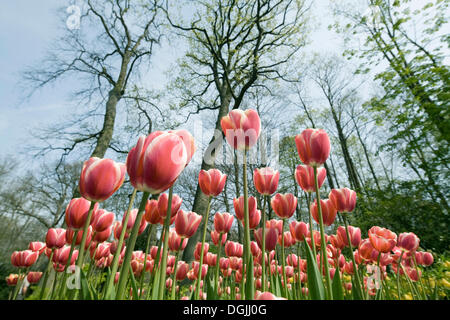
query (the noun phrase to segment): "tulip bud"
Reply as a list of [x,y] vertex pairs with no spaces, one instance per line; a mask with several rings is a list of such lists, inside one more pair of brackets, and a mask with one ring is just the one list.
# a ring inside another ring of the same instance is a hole
[[234,217],[230,214],[226,212],[222,213],[217,212],[214,217],[214,223],[215,231],[218,233],[223,233],[225,234],[229,232],[232,226],[233,220],[234,222]]
[[211,169],[207,171],[201,170],[199,174],[198,180],[200,188],[206,196],[217,196],[223,191],[226,181],[227,175],[222,173],[217,169]]
[[[337,211],[332,202],[328,199],[324,200],[320,200],[320,203],[322,212],[322,216],[324,225],[329,226],[334,222],[336,217]],[[311,205],[311,213],[314,219],[318,224],[320,223],[319,216],[318,212],[317,199]]]
[[300,134],[295,137],[295,141],[299,157],[302,162],[307,165],[318,167],[324,164],[328,157],[330,152],[330,142],[329,138],[327,134],[324,130],[320,129],[306,129]]
[[175,221],[175,229],[178,234],[179,235],[186,238],[189,238],[194,235],[198,228],[203,217],[193,212],[186,212],[180,209],[177,214]]
[[86,199],[90,201],[101,202],[109,198],[113,193],[117,191],[124,182],[126,169],[125,164],[121,163],[117,163],[110,159],[101,159],[96,157],[92,157],[84,163],[79,182],[80,194]]
[[[295,172],[295,179],[299,186],[306,192],[315,192],[315,184],[314,171],[313,167],[306,165],[298,165]],[[318,168],[317,171],[318,180],[318,184],[319,190],[323,184],[326,177],[326,168]]]
[[286,194],[282,194],[278,193],[271,200],[271,204],[272,208],[277,215],[282,219],[286,219],[291,217],[294,213],[296,209],[297,205],[297,199],[294,195],[290,193]]
[[269,195],[273,194],[276,190],[278,186],[279,178],[280,175],[278,171],[268,167],[264,168],[254,169],[254,184],[256,189],[260,194],[265,195]]
[[225,135],[227,141],[234,149],[241,150],[247,150],[256,144],[261,130],[261,122],[258,113],[252,109],[244,110],[235,109],[227,113],[229,114],[221,119],[221,124],[222,130]]

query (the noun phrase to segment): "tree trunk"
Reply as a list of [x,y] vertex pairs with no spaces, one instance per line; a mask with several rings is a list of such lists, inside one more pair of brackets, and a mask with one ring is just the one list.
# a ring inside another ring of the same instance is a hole
[[[183,261],[189,262],[193,260],[193,254],[196,244],[199,240],[201,233],[203,223],[205,223],[204,218],[196,233],[189,239],[186,247],[183,253]],[[192,211],[204,216],[207,208],[208,201],[208,197],[203,194],[198,184],[197,183],[197,187]],[[221,103],[217,117],[215,129],[221,131],[221,126],[220,122],[222,117],[226,116],[228,112],[231,99],[231,95],[227,95],[221,102]],[[211,161],[215,162],[216,154],[217,150],[213,147],[214,145],[215,137],[213,136],[207,149],[205,153],[209,152],[209,149],[212,148],[211,153]],[[201,170],[208,170],[214,167],[214,163],[210,164],[205,162],[205,157],[203,157],[202,161]]]

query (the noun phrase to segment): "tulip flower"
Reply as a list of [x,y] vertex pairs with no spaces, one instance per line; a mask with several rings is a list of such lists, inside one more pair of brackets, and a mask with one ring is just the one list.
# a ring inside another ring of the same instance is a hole
[[403,233],[399,234],[398,239],[397,246],[404,250],[408,252],[413,252],[417,250],[418,249],[420,240],[414,233],[410,232],[411,233]]
[[373,251],[377,251],[376,250],[369,239],[363,239],[360,244],[358,248],[358,255],[367,260],[371,260]]
[[[159,196],[158,201],[158,208],[159,214],[162,220],[166,218],[167,213],[168,209],[168,196],[165,192]],[[171,219],[175,217],[181,206],[182,202],[182,198],[175,194],[172,195],[171,212]]]
[[[313,167],[306,165],[298,165],[295,172],[295,179],[298,184],[302,189],[303,191],[308,192],[314,192],[315,190],[314,171]],[[326,177],[326,173],[327,173],[325,168],[318,168],[317,171],[319,189],[323,184]]]
[[198,180],[200,188],[205,196],[217,196],[223,191],[226,181],[227,175],[222,173],[217,169],[211,169],[207,171],[201,170],[199,174]]
[[422,257],[423,261],[423,265],[426,266],[431,266],[429,265],[433,264],[434,260],[432,253],[428,252],[423,252],[423,256]]
[[262,293],[255,295],[255,300],[287,300],[286,298],[278,297],[273,294],[269,292],[262,292]]
[[214,244],[214,245],[218,246],[219,245],[219,241],[221,241],[221,245],[225,244],[225,243],[227,239],[227,233],[219,233],[215,230],[211,231],[211,239]]
[[295,137],[295,141],[297,149],[298,154],[302,162],[307,165],[315,167],[318,167],[324,164],[328,157],[330,152],[330,141],[328,135],[324,130],[320,129],[306,129],[300,134]]
[[242,257],[243,253],[243,245],[237,242],[231,241],[227,241],[225,245],[225,254],[229,257]]
[[379,226],[375,226],[368,230],[369,238],[372,245],[377,251],[384,253],[388,253],[394,248],[397,243],[397,235],[391,231],[387,229],[378,227]]
[[42,272],[29,272],[27,276],[27,280],[30,284],[34,284],[38,283],[41,278],[43,274]]
[[205,243],[198,242],[196,245],[194,252],[194,256],[195,260],[200,261],[201,259],[201,255],[203,252],[203,259],[205,258],[207,253],[208,253],[209,247],[209,243],[205,242]]
[[96,157],[92,157],[84,163],[80,177],[79,186],[82,197],[90,201],[99,202],[105,201],[107,199],[120,188],[124,181],[126,169],[125,164],[121,163],[117,163],[110,159],[101,159]]
[[135,189],[153,194],[158,194],[170,188],[181,173],[187,164],[189,155],[183,140],[180,136],[174,133],[156,131],[145,137],[140,137],[136,146],[129,151],[126,162],[127,171],[130,178],[131,183]]
[[307,236],[309,232],[309,225],[303,222],[299,222],[294,220],[290,223],[289,227],[292,237],[297,241],[304,241]]
[[292,194],[291,193],[283,194],[277,193],[271,200],[271,204],[272,208],[277,215],[282,219],[287,219],[291,217],[294,213],[296,209],[297,205],[297,198]]
[[279,178],[280,175],[278,171],[269,167],[264,168],[254,169],[254,184],[257,191],[262,195],[266,195],[270,196],[275,192],[278,186]]
[[227,141],[234,149],[241,150],[247,150],[256,144],[260,134],[261,128],[261,122],[258,113],[252,109],[244,110],[234,109],[226,116],[221,119],[221,124],[222,130],[225,135]]
[[44,252],[47,247],[46,248],[46,243],[42,242],[30,242],[29,245],[28,249],[35,252],[38,252],[40,256],[43,252]]
[[[351,245],[354,247],[358,247],[361,241],[361,232],[360,228],[351,226],[348,226],[348,230],[351,241]],[[347,234],[345,228],[341,226],[339,226],[337,230],[337,237],[343,242],[344,246],[349,246]]]
[[231,229],[234,220],[234,216],[226,212],[222,213],[217,212],[214,217],[214,223],[215,231],[219,233],[224,233],[224,234],[228,233]]
[[[236,216],[241,222],[244,221],[244,197],[242,196],[238,198],[234,198],[233,203]],[[255,197],[252,196],[248,198],[248,204],[249,216],[252,216],[256,214],[257,206],[257,202]]]
[[356,192],[347,188],[342,188],[340,189],[332,189],[329,195],[329,198],[334,205],[338,212],[351,212],[355,209],[356,203]]
[[97,209],[95,216],[92,220],[91,225],[93,229],[96,233],[105,231],[106,230],[111,227],[115,219],[115,215],[113,212],[109,212],[103,209],[99,209],[98,211]]
[[105,230],[100,232],[96,232],[94,236],[93,240],[98,242],[100,243],[108,240],[112,232],[112,226],[111,226]]
[[[320,200],[322,212],[323,222],[325,225],[330,226],[334,222],[336,217],[337,211],[330,199],[325,199],[327,200]],[[319,225],[320,221],[318,212],[317,201],[314,201],[310,208],[313,218]]]
[[186,247],[188,239],[187,238],[183,239],[175,230],[175,228],[171,228],[169,231],[169,241],[168,239],[169,250],[174,251],[172,252],[177,252],[184,249]]
[[175,220],[175,229],[179,236],[189,238],[194,235],[198,228],[202,219],[202,217],[194,212],[186,212],[180,209],[177,214]]
[[[83,198],[73,198],[70,202],[66,208],[65,215],[65,220],[68,227],[77,230],[82,229],[86,223],[90,210],[91,202]],[[98,207],[98,203],[95,203],[93,211],[96,211]]]
[[[267,251],[271,251],[275,249],[278,240],[279,232],[278,228],[274,227],[267,227],[266,225],[265,246],[265,250]],[[254,233],[255,239],[258,245],[261,250],[263,249],[262,244],[262,228],[258,228],[260,229],[254,230]]]
[[160,223],[161,219],[161,216],[159,215],[158,200],[148,200],[147,204],[146,204],[144,217],[147,222],[153,225],[156,224]]
[[16,286],[18,282],[19,278],[19,275],[17,274],[10,274],[7,278],[6,276],[6,281],[8,286]]

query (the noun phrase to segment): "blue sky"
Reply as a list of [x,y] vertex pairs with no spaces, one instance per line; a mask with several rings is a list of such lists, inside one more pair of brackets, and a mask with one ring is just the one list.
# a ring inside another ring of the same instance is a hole
[[[75,1],[63,0],[44,0],[40,1],[20,0],[2,2],[0,12],[0,137],[0,156],[9,155],[19,158],[26,167],[32,160],[28,154],[24,154],[23,150],[30,138],[29,131],[35,128],[44,126],[54,123],[71,111],[69,95],[74,84],[69,81],[60,82],[53,86],[47,87],[37,92],[29,99],[25,99],[24,90],[20,87],[21,73],[27,66],[36,65],[42,59],[51,43],[64,31],[65,25],[57,13],[57,8],[69,6]],[[317,1],[313,11],[319,13],[321,24],[315,23],[316,30],[311,38],[313,42],[309,50],[322,49],[325,42],[327,51],[339,51],[339,42],[332,32],[327,31],[326,27],[329,22],[325,17],[331,17],[326,8],[326,1]],[[152,77],[162,80],[155,82],[162,86],[165,79],[163,75],[171,63],[175,62],[176,55],[174,51],[180,52],[179,48],[170,48],[166,44],[157,50],[152,60]]]

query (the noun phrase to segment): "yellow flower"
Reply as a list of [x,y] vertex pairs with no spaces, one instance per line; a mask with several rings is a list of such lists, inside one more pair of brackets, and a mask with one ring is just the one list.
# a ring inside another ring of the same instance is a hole
[[440,280],[441,284],[442,285],[447,288],[450,288],[450,283],[449,281],[445,279],[442,279]]
[[404,296],[403,296],[405,300],[413,300],[413,299],[411,295],[412,294],[404,294]]
[[349,275],[344,275],[343,278],[345,281],[350,282],[351,280],[351,276]]
[[444,262],[444,265],[445,267],[450,269],[450,261],[448,260]]

